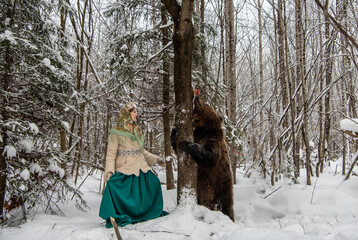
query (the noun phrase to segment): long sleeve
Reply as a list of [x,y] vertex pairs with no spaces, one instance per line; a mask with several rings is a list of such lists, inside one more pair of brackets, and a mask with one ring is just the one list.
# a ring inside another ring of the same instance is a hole
[[150,167],[151,167],[157,163],[158,158],[159,157],[151,153],[146,150],[145,149],[143,154],[146,161],[149,166]]
[[118,147],[118,136],[114,135],[115,134],[110,134],[109,136],[109,140],[107,150],[106,160],[105,167],[105,173],[110,172],[115,173],[115,165]]

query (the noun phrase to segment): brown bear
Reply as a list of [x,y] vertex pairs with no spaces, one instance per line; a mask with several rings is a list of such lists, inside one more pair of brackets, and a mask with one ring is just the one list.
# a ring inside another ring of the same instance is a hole
[[233,180],[230,161],[222,127],[222,119],[215,111],[215,110],[201,100],[197,95],[194,100],[195,107],[193,112],[194,138],[194,142],[184,141],[177,144],[177,133],[176,129],[172,129],[171,140],[174,151],[176,146],[183,151],[189,153],[198,165],[197,180],[198,204],[205,206],[212,210],[218,210],[229,216],[234,222],[233,199]]

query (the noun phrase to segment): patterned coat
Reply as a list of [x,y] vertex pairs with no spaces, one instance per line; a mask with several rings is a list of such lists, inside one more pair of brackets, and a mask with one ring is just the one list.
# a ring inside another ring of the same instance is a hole
[[116,129],[110,129],[109,141],[107,151],[106,161],[105,168],[105,174],[108,172],[117,173],[115,172],[120,172],[127,175],[136,174],[134,175],[139,176],[140,170],[145,173],[150,170],[153,165],[157,163],[158,158],[159,157],[143,149],[143,140],[139,140],[138,136],[136,136],[128,132],[121,131]]

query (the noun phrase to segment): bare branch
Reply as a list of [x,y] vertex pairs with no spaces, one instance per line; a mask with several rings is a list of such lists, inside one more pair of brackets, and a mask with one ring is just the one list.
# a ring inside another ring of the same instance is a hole
[[321,8],[326,18],[327,19],[331,22],[332,26],[338,31],[342,33],[358,50],[358,44],[355,39],[355,38],[351,36],[337,20],[328,12],[328,1],[326,1],[326,6],[323,6],[321,2],[319,0],[315,0],[316,4]]

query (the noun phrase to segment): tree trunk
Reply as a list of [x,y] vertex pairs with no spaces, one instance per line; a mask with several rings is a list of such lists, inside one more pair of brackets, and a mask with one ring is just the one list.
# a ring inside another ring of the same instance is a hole
[[[103,126],[103,132],[104,132],[102,141],[104,142],[103,149],[103,169],[105,169],[107,153],[108,141],[108,137],[111,124],[111,119],[112,109],[108,101],[106,101],[106,114],[105,123]],[[105,183],[103,180],[102,188],[102,195],[105,188]],[[102,181],[103,179],[103,178],[101,179]]]
[[[334,42],[332,38],[333,32],[331,35],[330,24],[329,22],[326,18],[325,27],[325,38],[326,46],[324,55],[325,57],[324,58],[326,62],[325,67],[326,67],[325,74],[326,72],[325,79],[325,85],[326,87],[330,85],[332,81],[332,74],[333,60],[331,56],[333,49]],[[328,149],[330,149],[330,137],[331,117],[330,106],[331,96],[331,92],[329,89],[325,95],[324,104],[325,109],[324,112],[325,119],[324,124],[324,135],[323,139],[325,140],[324,145],[324,156],[329,158],[330,159],[329,153]],[[321,167],[321,172],[323,172],[323,168],[324,164],[322,164]]]
[[311,153],[309,144],[308,129],[308,106],[306,89],[305,68],[305,42],[304,38],[305,38],[302,15],[302,4],[301,0],[295,0],[296,18],[296,51],[297,73],[297,80],[302,84],[301,88],[302,94],[303,121],[301,128],[302,132],[302,137],[305,144],[306,161],[307,185],[311,185],[311,172],[310,153]]
[[[282,104],[283,111],[288,106],[288,102],[287,85],[285,75],[286,77],[285,58],[285,45],[284,41],[285,37],[285,32],[283,14],[283,5],[282,0],[278,0],[277,14],[278,32],[278,42],[279,74],[279,80],[281,88]],[[285,130],[288,126],[288,121],[286,116],[285,115],[282,124],[282,126]]]
[[[60,143],[61,151],[62,153],[66,152],[67,148],[66,141],[67,143],[66,138],[66,130],[64,129],[62,129],[60,133]],[[65,177],[67,177],[67,170],[66,172],[67,167],[66,162],[64,162],[61,164],[61,168],[65,170]]]
[[[259,105],[260,109],[262,108],[263,104],[263,81],[264,83],[263,76],[263,54],[262,33],[262,4],[260,0],[257,0],[258,17],[259,33],[259,100]],[[259,151],[259,158],[261,159],[262,173],[264,178],[266,178],[266,165],[263,154],[264,150],[264,146],[262,145],[261,144]],[[263,137],[261,133],[263,133],[263,111],[260,111],[259,128],[259,133],[260,131],[259,138],[259,142],[263,142],[260,138]]]
[[[322,98],[319,99],[318,112],[318,118],[319,132],[318,153],[318,162],[316,168],[316,176],[319,177],[321,166],[323,166],[324,162],[324,148],[325,146],[323,126],[323,103]],[[321,27],[319,27],[319,43],[321,56],[320,59],[322,63],[323,61],[323,40]],[[319,91],[322,92],[324,87],[324,81],[323,76],[319,78]],[[319,26],[321,26],[321,15],[319,11],[318,16],[319,22]],[[321,64],[320,69],[320,76],[321,76],[321,72],[323,71],[323,68]]]
[[[8,121],[9,116],[8,109],[9,105],[8,92],[10,88],[11,78],[11,70],[13,62],[13,59],[10,53],[10,46],[8,42],[4,47],[4,51],[3,55],[4,57],[3,76],[0,85],[0,89],[3,93],[0,100],[0,109],[1,113],[0,117],[3,124],[2,125],[0,135],[0,196],[0,220],[3,220],[2,217],[4,213],[3,210],[6,192],[7,170],[6,172],[7,167],[6,158],[4,154],[4,150],[6,145],[8,141],[7,132],[7,128],[4,123]],[[13,23],[15,7],[16,7],[16,0],[13,5],[13,9],[8,11],[7,14],[8,19],[10,19],[9,28],[11,29]]]
[[[60,22],[61,30],[59,34],[61,39],[62,39],[64,47],[65,46],[67,46],[65,38],[66,24],[67,15],[67,11],[64,6],[61,5],[60,8]],[[60,134],[60,142],[61,152],[63,152],[64,153],[67,149],[67,137],[66,130],[63,125]],[[66,162],[64,162],[61,164],[61,168],[65,170],[65,178],[67,174],[66,168],[67,170]]]
[[[173,164],[171,148],[170,139],[170,110],[169,106],[170,102],[170,77],[169,72],[170,70],[169,57],[167,53],[164,53],[162,58],[163,64],[163,73],[164,71],[163,78],[163,110],[162,114],[163,118],[164,142],[164,146],[165,160],[169,159],[170,157],[170,161],[166,161],[166,173],[167,189],[174,189],[175,187],[174,177],[173,170]],[[167,12],[163,0],[162,0],[161,13],[161,20],[162,20],[161,24],[166,27],[167,23]],[[167,28],[162,28],[162,34],[163,36],[162,41],[162,45],[165,46],[167,45],[169,41],[168,36],[169,38],[169,33]]]
[[[173,19],[174,25],[173,37],[174,51],[174,80],[175,102],[175,126],[179,133],[178,138],[178,142],[185,141],[193,141],[193,133],[192,116],[193,108],[192,69],[192,59],[194,43],[194,29],[192,20],[193,8],[193,0],[182,0],[182,4],[180,7],[176,0],[164,0],[165,6]],[[185,190],[188,189],[196,195],[197,191],[197,167],[190,155],[178,149],[177,153],[178,161],[178,201],[179,203]]]
[[[290,54],[289,47],[287,24],[286,23],[286,1],[278,0],[278,21],[279,29],[278,33],[279,37],[279,65],[280,71],[279,76],[281,84],[281,88],[283,100],[283,109],[286,109],[289,104],[290,106],[290,120],[292,151],[294,178],[296,183],[298,178],[300,174],[299,168],[300,170],[299,161],[298,148],[295,125],[296,115],[296,108],[295,99],[293,99],[295,90],[295,83],[292,79],[291,72],[291,66],[293,65],[290,60],[289,55]],[[286,152],[290,148],[289,144],[286,144],[281,140],[281,145],[285,144],[285,148]],[[287,121],[287,127],[283,124],[284,129],[288,128],[288,119]],[[288,96],[284,97],[285,93],[287,94],[288,91]],[[285,99],[288,101],[285,106]],[[282,38],[280,41],[280,36],[282,33]],[[282,139],[285,139],[284,136]],[[285,119],[282,120],[285,121]]]
[[[274,40],[273,44],[274,58],[275,63],[274,64],[274,74],[275,84],[274,93],[277,97],[279,95],[278,90],[279,92],[280,80],[280,71],[281,73],[279,66],[279,53],[278,32],[278,6],[274,7],[272,7],[272,12],[275,29]],[[277,148],[277,159],[276,161],[275,156],[272,156],[276,166],[275,171],[280,174],[283,173],[281,157],[282,151],[281,137],[278,133],[276,137],[275,134],[271,137],[275,138],[273,140],[274,143],[276,138]],[[280,106],[280,101],[276,100],[275,108],[277,117],[281,114]],[[272,6],[275,6],[275,1],[273,0],[272,2]],[[282,128],[278,127],[277,126],[276,131],[278,131]],[[277,123],[273,121],[271,123],[277,125]],[[284,46],[283,41],[281,46],[283,48]],[[275,148],[271,145],[271,150]],[[282,19],[282,11],[281,13],[281,21]],[[283,29],[281,29],[282,33],[281,34],[283,33]],[[287,117],[285,114],[285,118],[287,119]],[[283,40],[283,35],[282,37],[281,41],[282,40]],[[284,60],[283,58],[283,62],[284,64]],[[274,175],[274,170],[273,173]]]
[[[270,147],[271,153],[274,149],[277,143],[277,154],[272,156],[272,164],[271,185],[273,186],[282,172],[281,165],[281,156],[282,148],[281,150],[282,145],[280,143],[280,136],[275,136],[275,131],[277,132],[280,128],[276,128],[277,122],[275,122],[275,119],[271,113],[269,116],[269,123],[271,127],[270,130]],[[274,64],[273,74],[274,84],[274,95],[278,97],[278,89],[279,83],[278,81],[279,77],[278,44],[278,36],[277,32],[278,28],[278,24],[276,12],[277,7],[272,7],[272,14],[275,28],[273,48]],[[280,104],[279,106],[280,101],[276,100],[274,106],[272,106],[272,103],[270,104],[271,112],[276,114],[277,116],[280,115]],[[274,6],[274,1],[272,1],[272,5]],[[276,143],[275,141],[276,138]]]
[[[274,128],[273,126],[275,125],[273,121],[273,118],[271,114],[269,114],[268,118],[270,119],[268,120],[271,127],[270,126],[269,135],[270,152],[272,152],[274,148]],[[277,166],[276,159],[273,155],[272,157],[271,164],[272,165],[271,178],[271,185],[273,186],[275,185],[276,171]],[[274,110],[272,108],[270,105],[270,112]]]
[[[226,47],[226,64],[227,82],[229,90],[227,102],[228,117],[232,125],[235,126],[236,124],[236,103],[237,99],[236,94],[236,63],[235,59],[236,53],[235,23],[234,13],[234,9],[233,0],[225,0],[225,25]],[[231,164],[234,183],[236,183],[236,174],[237,156],[231,149],[230,154]]]
[[[338,92],[340,96],[341,100],[340,105],[340,118],[343,119],[347,117],[347,116],[351,117],[349,109],[350,107],[350,88],[349,86],[352,80],[352,75],[349,73],[343,77],[340,83],[340,89]],[[341,74],[346,74],[349,70],[351,66],[350,65],[349,53],[347,49],[349,49],[349,44],[347,40],[341,32],[340,35],[340,49],[342,58],[340,70],[341,68]],[[347,23],[347,1],[343,0],[337,0],[336,5],[338,14],[337,17],[347,30],[348,28]],[[342,133],[343,150],[342,155],[343,153],[342,162],[342,175],[346,175],[346,163],[347,149],[349,154],[349,142],[345,134]]]
[[[224,79],[225,82],[225,67],[223,63],[224,63],[224,27],[225,29],[224,23],[222,7],[224,5],[223,1],[225,0],[220,0],[218,3],[218,10],[220,30],[220,40],[219,47],[218,66],[216,78],[216,82],[215,91],[213,102],[214,105],[217,105],[217,101],[219,93],[218,93],[220,81],[220,79]],[[221,68],[223,68],[222,74],[221,73]],[[222,78],[219,77],[222,75],[222,77]]]
[[[205,41],[201,45],[201,50],[200,48],[201,54],[201,65],[202,77],[202,81],[205,83],[207,83],[208,72],[208,68],[207,65],[208,65],[206,53],[207,50]],[[205,16],[205,2],[204,0],[200,0],[200,32],[201,36],[205,36],[204,26]],[[202,89],[203,93],[206,93],[207,91],[207,87],[206,89],[207,84],[204,84]],[[204,97],[203,100],[205,100],[205,96],[202,97]]]
[[[286,17],[285,4],[282,0],[278,0],[277,13],[278,35],[278,52],[279,72],[279,76],[278,76],[281,89],[282,103],[282,108],[283,112],[290,104],[290,122],[291,130],[292,152],[293,163],[294,173],[294,177],[297,179],[299,175],[299,162],[296,151],[295,114],[295,103],[292,99],[294,90],[292,84],[290,76],[290,69],[289,52],[287,36],[287,30],[285,22]],[[289,126],[289,116],[287,113],[283,118],[282,123],[282,127],[285,131]],[[288,144],[284,147],[283,139],[287,138],[287,135],[283,135],[280,141],[279,147],[283,148],[283,153],[288,150]]]
[[[81,87],[82,77],[86,78],[88,76],[83,76],[84,62],[84,54],[85,49],[80,44],[84,44],[85,26],[84,26],[86,21],[85,21],[87,9],[88,4],[89,0],[86,0],[84,5],[83,12],[79,15],[80,17],[79,21],[81,24],[81,38],[76,40],[80,41],[79,42],[78,47],[78,53],[77,78],[77,91],[81,93]],[[79,140],[76,146],[76,150],[75,165],[76,172],[75,176],[74,183],[77,184],[77,180],[79,176],[80,162],[81,162],[83,145],[84,114],[85,108],[85,103],[81,103],[80,106],[80,111],[78,133],[77,138],[78,136]],[[80,5],[78,1],[78,6]],[[77,9],[80,11],[80,8]]]
[[[262,34],[262,4],[260,0],[257,0],[258,15],[259,35],[259,82],[260,96],[259,94],[260,100],[260,108],[262,107],[263,103],[263,58],[263,53]],[[263,111],[260,111],[260,122],[259,126],[260,132],[261,134],[263,131]]]
[[[3,93],[1,99],[1,121],[4,123],[8,120],[8,109],[7,111],[8,104],[7,91],[8,93],[10,82],[10,72],[12,63],[12,59],[9,52],[9,46],[6,45],[4,55],[4,73],[0,88]],[[4,153],[4,151],[7,141],[7,130],[5,124],[2,123],[0,139],[1,146],[0,144],[0,216],[4,215],[3,214],[3,209],[6,192],[7,170],[6,172],[7,165]]]

